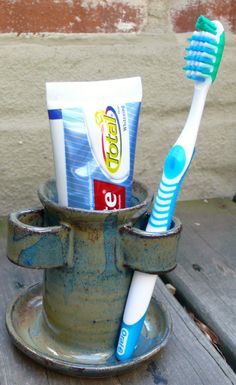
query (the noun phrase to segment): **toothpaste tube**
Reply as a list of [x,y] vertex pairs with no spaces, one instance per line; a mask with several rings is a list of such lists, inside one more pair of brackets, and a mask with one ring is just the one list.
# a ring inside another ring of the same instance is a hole
[[142,89],[140,76],[132,78],[91,82],[46,82],[47,103],[50,122],[58,196],[58,201],[60,205],[92,210],[117,209],[131,206],[132,185],[135,149],[139,114],[141,105]]

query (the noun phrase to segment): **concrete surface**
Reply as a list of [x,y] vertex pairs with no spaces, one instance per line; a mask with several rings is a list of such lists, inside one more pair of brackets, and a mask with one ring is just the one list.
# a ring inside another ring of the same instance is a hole
[[[135,177],[149,185],[154,191],[159,180],[164,159],[170,147],[176,140],[185,122],[190,104],[193,90],[193,83],[185,78],[184,73],[181,69],[184,64],[183,56],[186,45],[186,38],[190,33],[175,34],[163,21],[155,24],[154,20],[158,19],[157,14],[165,13],[165,6],[162,1],[158,9],[153,10],[148,28],[139,34],[74,34],[68,35],[58,34],[26,35],[4,34],[0,35],[1,58],[0,63],[0,87],[1,91],[0,106],[0,152],[1,156],[0,171],[0,215],[20,208],[39,205],[36,191],[39,184],[53,174],[53,165],[50,133],[45,100],[45,81],[92,80],[106,79],[141,75],[143,82],[143,101],[137,145],[135,169]],[[197,142],[197,154],[183,185],[180,199],[188,199],[218,197],[232,197],[236,191],[236,134],[235,125],[236,53],[235,34],[228,32],[224,58],[216,81],[210,90]]]

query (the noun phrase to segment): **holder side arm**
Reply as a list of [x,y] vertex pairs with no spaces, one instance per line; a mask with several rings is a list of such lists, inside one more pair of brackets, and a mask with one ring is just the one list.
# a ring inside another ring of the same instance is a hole
[[10,261],[20,266],[29,268],[44,269],[62,266],[65,265],[68,258],[68,253],[70,241],[70,236],[71,230],[69,226],[65,224],[61,224],[57,226],[44,226],[44,209],[27,209],[10,214],[8,220],[8,231],[7,254]]
[[178,218],[173,218],[172,228],[164,233],[152,233],[144,231],[138,228],[127,225],[123,226],[120,230],[121,243],[124,250],[124,261],[125,265],[134,270],[152,274],[164,273],[173,270],[176,266],[176,255],[182,227],[181,223]]

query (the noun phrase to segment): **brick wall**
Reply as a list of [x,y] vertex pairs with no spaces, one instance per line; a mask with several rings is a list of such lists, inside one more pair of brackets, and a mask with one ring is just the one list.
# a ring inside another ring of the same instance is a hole
[[14,32],[19,33],[30,32],[34,33],[43,32],[76,33],[95,33],[103,32],[107,33],[126,32],[139,32],[148,28],[148,12],[150,16],[157,11],[156,17],[162,13],[163,8],[169,7],[169,15],[172,25],[173,30],[178,33],[183,32],[192,31],[196,19],[198,15],[203,14],[211,18],[223,19],[227,24],[229,30],[236,32],[236,0],[184,0],[172,1],[164,0],[165,6],[161,0],[7,0],[0,2],[1,7],[0,18],[0,33],[5,33]]
[[194,25],[195,21],[200,14],[204,15],[212,19],[221,19],[225,26],[227,24],[227,29],[232,31],[232,32],[236,33],[236,0],[192,0],[190,1],[174,1],[172,2],[174,5],[170,11],[171,15],[171,19],[173,26],[174,32],[187,32],[192,30]]
[[0,32],[15,32],[19,33],[24,32],[31,32],[35,33],[40,32],[80,33],[89,33],[104,32],[108,33],[121,32],[136,32],[141,30],[144,26],[146,22],[147,5],[146,0],[114,0],[110,1],[104,0],[20,0],[13,1],[2,1],[4,5],[1,10],[0,17]]

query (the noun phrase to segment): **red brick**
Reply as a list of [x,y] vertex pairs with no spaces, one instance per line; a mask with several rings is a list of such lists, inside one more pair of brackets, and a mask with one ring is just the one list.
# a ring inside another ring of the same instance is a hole
[[203,1],[199,0],[193,0],[187,2],[185,6],[181,10],[173,9],[171,11],[171,17],[173,28],[175,32],[184,32],[193,31],[195,28],[195,23],[199,15],[204,15],[212,19],[222,19],[222,23],[225,19],[229,27],[232,32],[236,33],[236,0],[207,0]]
[[26,32],[30,32],[34,33],[41,32],[62,32],[67,33],[90,32],[135,32],[141,30],[145,22],[146,8],[145,1],[140,0],[140,5],[132,5],[132,1],[124,0],[117,1],[97,0],[88,1],[84,0],[17,0],[13,1],[10,0],[2,2],[5,6],[1,6],[0,19],[0,33],[15,32],[19,33]]

